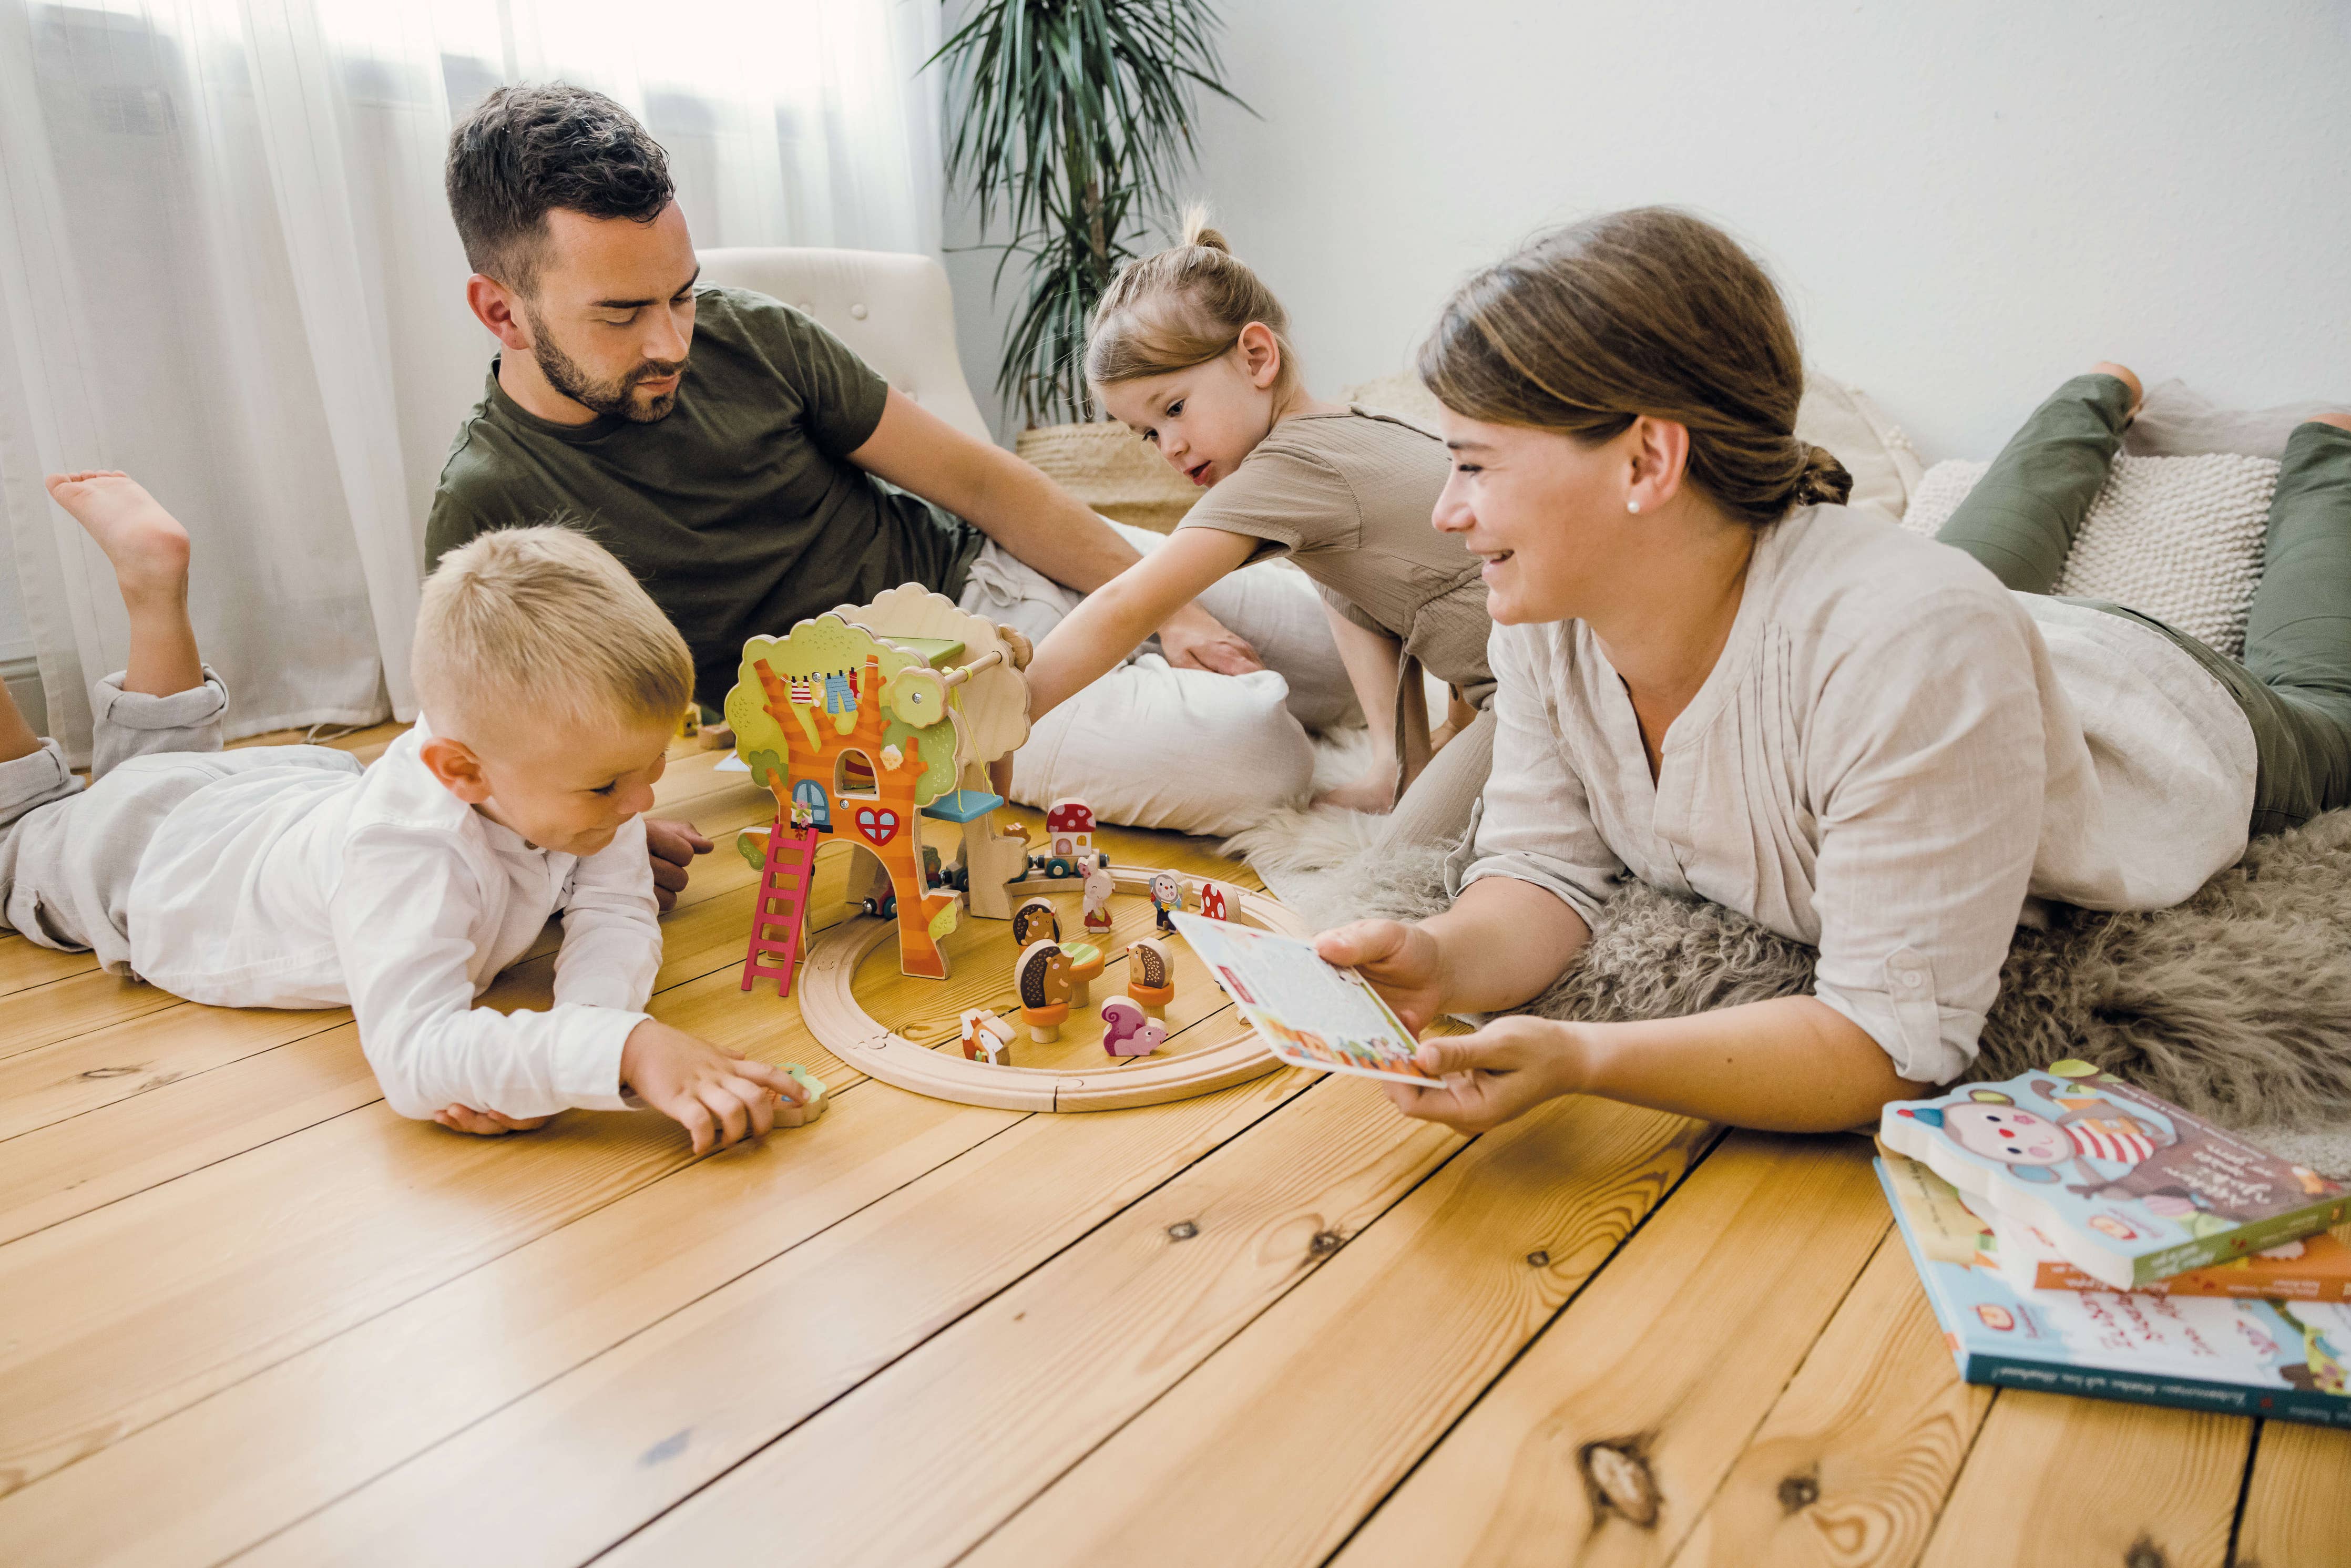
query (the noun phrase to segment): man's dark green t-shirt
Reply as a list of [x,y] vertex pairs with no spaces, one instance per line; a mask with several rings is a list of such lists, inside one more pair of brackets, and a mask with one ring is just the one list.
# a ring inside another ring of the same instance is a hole
[[782,303],[747,290],[698,288],[694,338],[676,401],[667,416],[646,424],[604,415],[585,425],[558,425],[526,412],[500,388],[494,361],[486,394],[461,426],[434,496],[426,533],[428,562],[487,529],[560,519],[584,529],[628,566],[685,637],[695,661],[697,698],[716,706],[736,681],[743,643],[753,635],[787,633],[799,621],[910,581],[957,597],[984,536],[950,514],[880,481],[847,460],[880,423],[888,383],[824,328]]

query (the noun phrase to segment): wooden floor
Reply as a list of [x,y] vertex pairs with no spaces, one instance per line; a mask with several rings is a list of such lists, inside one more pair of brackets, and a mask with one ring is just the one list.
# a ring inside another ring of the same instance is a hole
[[[1364,1082],[1286,1072],[1208,1097],[1138,1110],[1063,1117],[958,1107],[861,1080],[807,1038],[793,1005],[737,986],[752,873],[721,844],[671,918],[656,1014],[762,1058],[809,1062],[836,1091],[824,1121],[702,1161],[655,1115],[571,1113],[528,1137],[475,1140],[392,1115],[379,1100],[347,1013],[225,1012],[190,1005],[10,937],[0,959],[0,1563],[534,1563],[1208,1564],[1533,1563],[2332,1565],[2351,1564],[2351,1432],[1964,1387],[1956,1382],[1858,1139],[1750,1136],[1608,1103],[1570,1100],[1474,1142],[1402,1119]],[[761,798],[700,754],[672,769],[663,808],[721,833],[765,818]],[[1113,832],[1113,858],[1249,879],[1187,840]],[[551,942],[491,993],[497,1005],[545,1005]]]

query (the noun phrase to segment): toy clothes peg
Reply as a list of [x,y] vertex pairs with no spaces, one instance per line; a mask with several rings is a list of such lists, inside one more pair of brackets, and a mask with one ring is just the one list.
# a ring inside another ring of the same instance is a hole
[[1072,987],[1072,1005],[1082,1008],[1090,1005],[1090,986],[1103,971],[1107,955],[1093,944],[1067,943],[1062,947],[1070,960]]
[[1151,1054],[1168,1039],[1165,1024],[1148,1017],[1141,1006],[1129,998],[1116,997],[1106,999],[1100,1011],[1105,1027],[1102,1041],[1106,1052],[1113,1057],[1133,1057]]
[[983,1061],[998,1065],[1012,1065],[1011,1049],[1016,1034],[1013,1028],[994,1012],[982,1009],[965,1010],[961,1016],[961,1045],[967,1060]]
[[1219,920],[1228,920],[1230,903],[1227,886],[1204,878],[1199,883],[1200,912],[1206,917]]
[[809,1093],[805,1104],[797,1104],[778,1097],[774,1124],[786,1127],[799,1127],[821,1118],[829,1108],[829,1094],[823,1082],[797,1062],[781,1063],[782,1069]]
[[1096,864],[1086,871],[1083,893],[1082,917],[1083,927],[1089,934],[1106,935],[1113,929],[1113,920],[1109,907],[1114,886],[1113,879],[1108,870]]
[[1144,938],[1131,944],[1127,951],[1128,971],[1127,996],[1152,1013],[1161,1011],[1175,998],[1173,968],[1168,949],[1156,939]]
[[1030,944],[1018,956],[1014,973],[1022,1021],[1029,1026],[1033,1041],[1049,1044],[1058,1039],[1058,1029],[1069,1017],[1073,987],[1069,956],[1056,941],[1043,940]]
[[1057,913],[1050,900],[1043,897],[1031,897],[1014,909],[1011,919],[1015,943],[1024,947],[1040,941],[1059,942],[1061,935]]
[[1150,877],[1149,894],[1155,909],[1157,931],[1163,935],[1175,935],[1175,928],[1170,916],[1183,908],[1183,882],[1176,873],[1161,871]]

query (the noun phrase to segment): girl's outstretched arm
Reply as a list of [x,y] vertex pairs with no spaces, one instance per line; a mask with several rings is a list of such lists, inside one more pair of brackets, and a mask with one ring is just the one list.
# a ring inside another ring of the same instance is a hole
[[1118,664],[1171,616],[1209,587],[1247,562],[1261,540],[1207,527],[1179,528],[1170,539],[1092,592],[1040,643],[1026,673],[1030,695],[1032,723]]

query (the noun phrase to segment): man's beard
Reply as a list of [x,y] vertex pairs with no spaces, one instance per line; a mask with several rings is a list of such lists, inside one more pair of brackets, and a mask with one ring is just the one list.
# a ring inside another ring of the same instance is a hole
[[616,416],[635,423],[656,423],[673,410],[683,385],[645,402],[631,395],[640,382],[682,371],[686,361],[643,361],[625,376],[610,382],[595,382],[557,345],[542,321],[533,313],[528,313],[533,339],[532,354],[541,372],[555,389],[601,416]]

